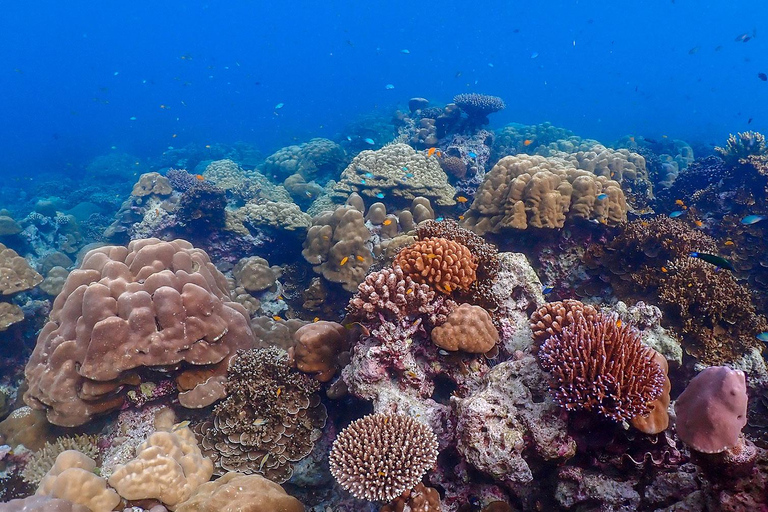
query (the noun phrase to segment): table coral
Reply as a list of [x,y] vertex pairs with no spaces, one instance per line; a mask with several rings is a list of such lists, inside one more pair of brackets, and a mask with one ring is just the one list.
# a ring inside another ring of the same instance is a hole
[[424,238],[401,250],[395,259],[395,265],[400,266],[404,272],[417,282],[429,284],[437,290],[447,294],[459,289],[468,290],[476,278],[476,270],[478,265],[468,248],[455,241],[442,238]]
[[179,395],[180,403],[187,407],[203,407],[222,397],[224,377],[229,360],[238,349],[251,347],[254,343],[246,315],[239,305],[229,302],[229,289],[225,278],[210,261],[206,254],[185,241],[162,242],[156,239],[132,241],[128,247],[108,246],[92,250],[84,258],[80,268],[70,273],[62,292],[56,299],[48,322],[39,335],[38,342],[25,369],[29,387],[24,399],[34,407],[46,410],[50,422],[65,426],[76,426],[87,422],[94,416],[119,408],[124,402],[125,393],[145,380],[144,368],[162,369],[178,379],[196,369],[205,369],[198,380],[192,377]]
[[342,487],[358,498],[373,501],[391,501],[417,485],[424,474],[436,464],[438,452],[437,438],[430,427],[408,416],[396,414],[372,414],[355,421],[340,432],[333,444],[329,458],[331,472]]
[[287,355],[283,350],[274,347],[240,352],[229,367],[227,385],[228,397],[214,408],[212,419],[197,425],[196,430],[201,436],[201,443],[206,454],[214,460],[216,474],[223,474],[229,471],[238,471],[245,474],[261,474],[280,484],[291,478],[294,464],[308,455],[321,435],[327,416],[325,408],[316,392],[319,388],[318,382],[290,367]]
[[562,228],[567,217],[592,220],[610,225],[616,225],[626,220],[627,206],[624,194],[619,183],[604,176],[598,176],[591,172],[575,168],[572,164],[561,159],[524,155],[503,157],[486,176],[476,193],[475,198],[462,224],[480,235],[490,232],[500,232],[503,228],[525,229],[530,226],[540,228]]
[[342,173],[334,192],[337,197],[346,198],[352,191],[367,197],[389,198],[389,202],[399,200],[409,202],[418,196],[423,196],[442,206],[450,206],[454,204],[455,189],[448,183],[447,176],[440,166],[438,159],[423,152],[418,152],[406,144],[392,144],[375,151],[365,150],[358,154]]

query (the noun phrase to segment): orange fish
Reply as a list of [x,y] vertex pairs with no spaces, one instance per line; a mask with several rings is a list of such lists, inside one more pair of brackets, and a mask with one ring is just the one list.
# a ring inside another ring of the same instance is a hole
[[441,152],[435,147],[431,147],[433,148],[429,148],[427,152],[427,156],[430,157],[436,154],[438,157],[441,156]]
[[276,315],[272,316],[272,317],[274,321],[279,321],[283,320],[282,317],[278,316],[279,315]]
[[661,270],[663,273],[667,273],[668,271],[669,270],[665,267],[663,266],[662,265]]
[[675,204],[680,206],[684,206],[684,202],[680,199],[677,199],[675,202]]
[[688,207],[684,205],[681,207],[683,210],[687,210],[688,208]]
[[623,327],[622,326],[622,321],[620,318],[618,321],[617,319],[616,326],[619,328]]
[[458,196],[456,199],[456,201],[460,203],[464,203],[468,201],[468,200],[466,197],[462,196]]
[[346,256],[340,261],[340,266],[343,266],[348,262],[349,258],[350,257]]
[[458,216],[459,220],[464,220],[465,216],[464,218],[464,215],[460,215]]
[[406,291],[406,295],[413,293],[413,289],[409,289]]
[[318,322],[320,320],[319,317],[314,317],[313,322]]
[[528,146],[531,144],[532,144],[533,140],[529,139],[527,139],[523,141],[523,145],[527,147]]
[[276,398],[279,398],[282,392],[282,387],[278,387],[276,394]]
[[694,223],[697,227],[701,227],[703,226],[703,222],[700,220],[695,220]]
[[444,286],[445,291],[449,293],[452,291],[452,286],[451,288],[450,284],[446,283]]
[[383,221],[383,225],[386,226],[390,225],[392,222],[392,220],[391,219],[387,219]]
[[734,245],[734,242],[731,240],[727,240],[724,244],[724,245],[729,246]]
[[356,258],[358,261],[362,262],[366,259],[363,256],[359,255],[357,255]]
[[195,177],[198,180],[202,181],[206,178],[201,174],[196,174]]

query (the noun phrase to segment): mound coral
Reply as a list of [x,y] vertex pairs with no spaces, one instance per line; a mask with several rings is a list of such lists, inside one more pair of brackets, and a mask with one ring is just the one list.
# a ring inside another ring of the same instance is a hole
[[552,375],[551,387],[556,402],[568,411],[579,410],[593,411],[616,422],[626,421],[649,412],[649,404],[661,396],[665,380],[663,369],[654,361],[653,350],[641,344],[639,331],[617,321],[613,315],[600,314],[596,320],[590,321],[582,315],[575,315],[574,322],[566,326],[559,335],[552,335],[540,348],[538,354],[540,365]]
[[247,292],[259,292],[271,288],[282,275],[282,268],[278,266],[270,266],[267,260],[257,256],[241,259],[235,266],[233,270],[233,274],[238,285],[243,287]]
[[319,388],[319,382],[289,367],[287,354],[282,349],[272,348],[241,351],[229,366],[227,386],[228,397],[214,408],[213,418],[197,425],[196,430],[202,437],[201,444],[205,453],[214,461],[216,474],[223,474],[228,471],[236,471],[246,474],[261,474],[280,484],[291,478],[294,464],[308,455],[321,435],[327,416],[325,408],[316,392]]
[[[34,270],[24,258],[20,256],[13,250],[0,243],[0,297],[12,295],[35,287],[43,281],[43,277]],[[9,302],[0,301],[0,333],[12,325],[23,320],[24,315],[20,307]]]
[[307,181],[318,179],[323,183],[331,178],[335,179],[343,168],[347,160],[346,154],[343,148],[331,140],[320,138],[314,138],[307,142],[299,145],[292,145],[281,149],[266,158],[262,170],[266,175],[274,177],[281,181],[297,173]]
[[295,498],[287,494],[281,486],[259,475],[244,475],[230,471],[217,480],[200,485],[188,499],[177,506],[174,512],[304,512],[304,506]]
[[313,374],[314,378],[320,382],[327,382],[331,380],[340,367],[339,357],[347,348],[347,330],[341,325],[335,322],[319,321],[302,326],[292,335],[296,343],[288,350],[289,364],[304,373]]
[[230,302],[227,281],[211,262],[206,253],[183,240],[164,242],[154,239],[132,241],[128,247],[110,246],[95,249],[87,253],[80,268],[71,272],[61,293],[56,299],[48,322],[41,332],[25,372],[29,387],[24,398],[33,407],[46,410],[49,421],[62,426],[82,425],[95,416],[122,407],[126,393],[149,378],[175,378],[180,389],[179,400],[184,407],[204,407],[225,396],[223,384],[228,363],[238,349],[251,347],[254,343],[247,319],[240,305]]
[[450,206],[454,204],[455,189],[448,183],[446,174],[442,169],[437,158],[428,156],[425,152],[418,152],[406,144],[392,144],[375,151],[369,150],[363,151],[356,156],[343,172],[334,190],[334,196],[344,200],[354,191],[365,197],[376,198],[387,198],[390,203],[394,201],[409,202],[419,196],[425,197],[442,206]]
[[747,424],[747,405],[748,399],[744,372],[724,367],[708,367],[693,378],[674,404],[677,417],[677,432],[680,438],[693,449],[705,453],[719,453],[737,445],[742,428]]
[[488,312],[478,305],[462,304],[448,315],[445,322],[432,330],[431,339],[439,347],[448,351],[460,351],[472,353],[485,353],[492,349],[499,340],[499,334]]
[[486,176],[476,193],[475,198],[462,224],[481,235],[490,232],[500,232],[503,228],[525,229],[530,226],[540,228],[562,228],[567,217],[592,220],[610,225],[616,225],[626,220],[627,206],[624,194],[619,183],[603,176],[597,176],[591,172],[574,168],[572,164],[557,158],[546,158],[539,156],[518,155],[502,158]]
[[87,456],[74,450],[69,450],[59,454],[52,468],[42,480],[36,494],[66,500],[86,506],[93,512],[108,512],[116,508],[120,501],[120,496],[113,490],[107,487],[107,482],[94,473],[96,466],[95,462]]
[[395,259],[395,265],[400,266],[405,274],[409,275],[416,282],[425,283],[446,294],[458,289],[467,290],[476,279],[476,270],[478,265],[468,248],[455,241],[442,238],[424,238],[401,250]]
[[340,432],[333,444],[329,459],[331,472],[341,486],[357,498],[372,501],[392,501],[406,491],[413,489],[420,481],[423,475],[436,464],[438,452],[437,437],[428,426],[408,416],[402,415],[372,414],[357,420]]

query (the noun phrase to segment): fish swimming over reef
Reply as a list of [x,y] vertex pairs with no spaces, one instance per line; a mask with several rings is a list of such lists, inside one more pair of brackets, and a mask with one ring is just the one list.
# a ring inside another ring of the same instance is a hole
[[741,219],[740,223],[744,225],[751,225],[759,222],[768,218],[768,216],[762,215],[749,215]]
[[689,257],[700,259],[707,262],[720,268],[724,268],[731,271],[734,271],[734,268],[731,262],[724,258],[719,256],[705,253],[695,252],[691,252]]

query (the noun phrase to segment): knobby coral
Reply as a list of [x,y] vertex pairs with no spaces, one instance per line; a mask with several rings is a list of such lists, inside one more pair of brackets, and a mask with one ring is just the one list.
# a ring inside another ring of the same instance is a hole
[[593,306],[585,304],[580,301],[571,299],[567,299],[563,301],[551,302],[544,305],[532,314],[530,321],[535,343],[541,344],[553,335],[561,335],[564,328],[572,324],[581,316],[585,317],[589,322],[594,322],[597,318],[599,313]]
[[543,368],[552,375],[551,387],[556,401],[567,410],[584,410],[593,411],[616,422],[626,421],[649,412],[649,404],[661,395],[665,381],[664,372],[654,360],[653,350],[641,344],[639,331],[618,321],[614,315],[600,314],[595,321],[589,321],[584,315],[576,315],[573,322],[564,328],[560,334],[551,336],[539,349],[539,361]]
[[476,279],[476,270],[478,265],[468,248],[455,241],[442,238],[426,238],[418,241],[402,250],[395,258],[395,264],[401,267],[405,273],[418,282],[429,284],[437,290],[447,294],[459,289],[468,290],[470,286]]
[[488,312],[478,305],[462,304],[448,315],[446,321],[432,330],[431,337],[433,342],[439,347],[448,351],[462,351],[472,353],[485,353],[492,349],[499,340],[499,334]]
[[388,414],[372,414],[357,420],[340,432],[333,444],[329,459],[331,472],[341,486],[357,498],[372,501],[392,501],[406,491],[413,489],[420,481],[423,475],[435,465],[438,453],[437,438],[431,428],[409,416]]

